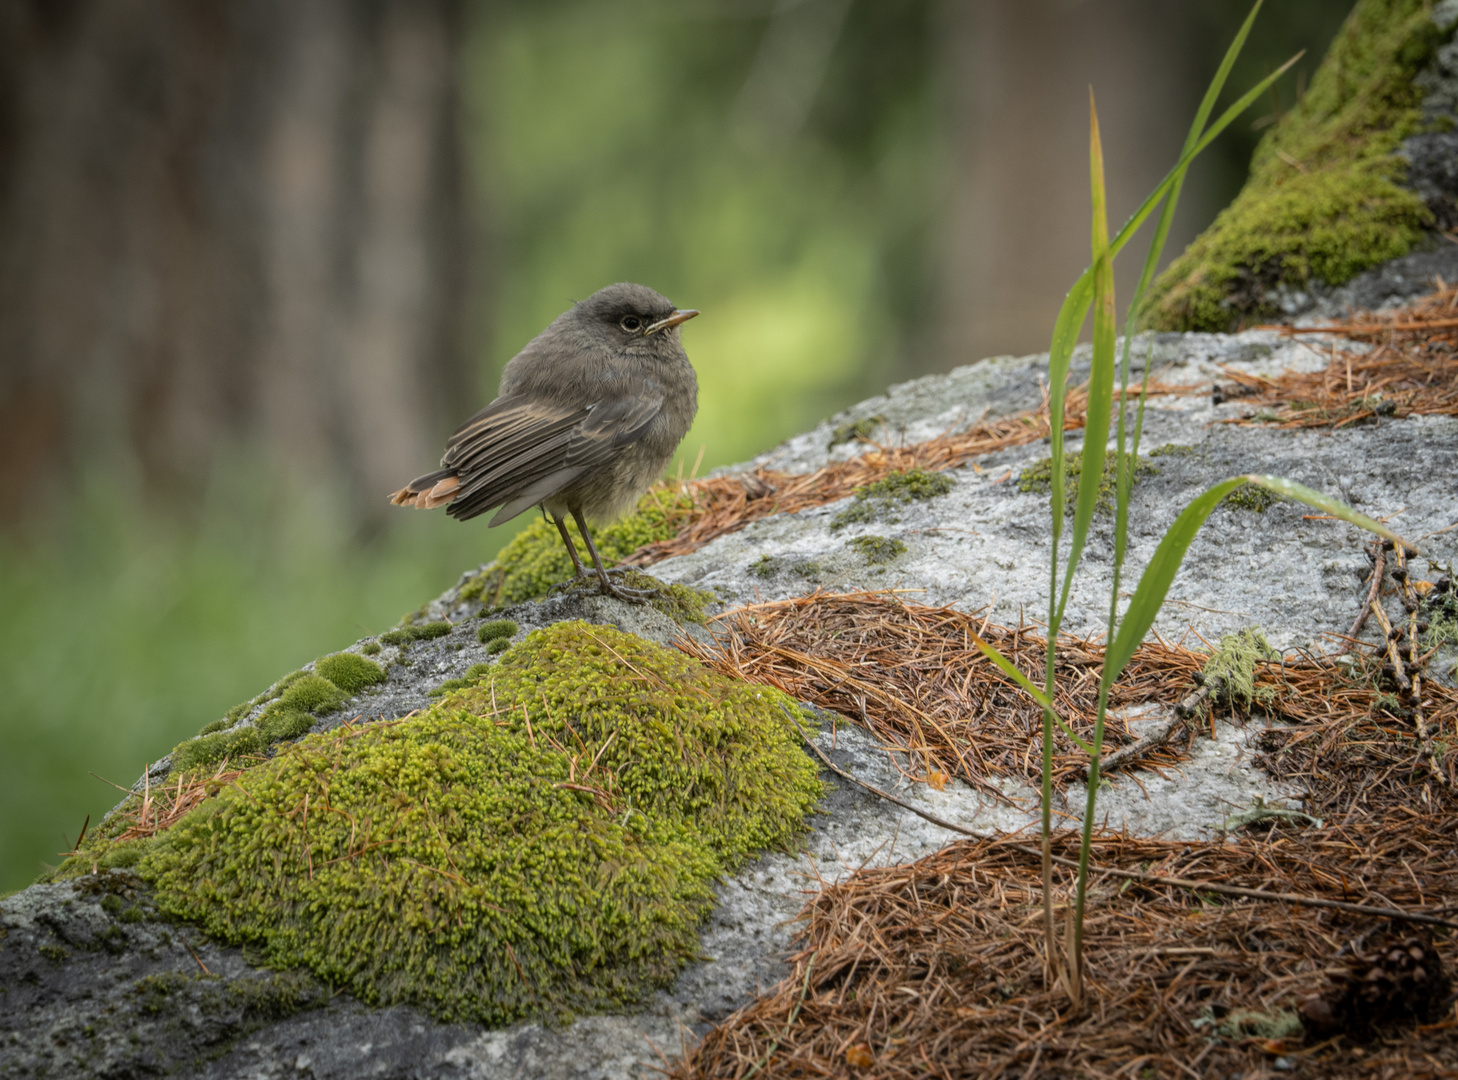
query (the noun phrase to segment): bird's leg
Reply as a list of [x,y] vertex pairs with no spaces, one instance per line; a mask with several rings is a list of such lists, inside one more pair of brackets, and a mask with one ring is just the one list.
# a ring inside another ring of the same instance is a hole
[[573,508],[571,512],[585,541],[596,570],[600,585],[600,591],[605,595],[610,595],[627,602],[646,602],[654,595],[652,591],[633,588],[612,584],[608,572],[604,567],[580,509]]
[[587,578],[591,573],[586,569],[580,558],[574,543],[568,531],[562,518],[554,515],[549,515],[556,526],[560,534],[575,570],[575,578]]
[[592,579],[596,576],[585,567],[581,560],[574,543],[565,525],[565,521],[560,517],[550,514],[544,509],[543,514],[556,525],[575,569],[574,576],[553,586],[548,594],[568,590],[581,582]]

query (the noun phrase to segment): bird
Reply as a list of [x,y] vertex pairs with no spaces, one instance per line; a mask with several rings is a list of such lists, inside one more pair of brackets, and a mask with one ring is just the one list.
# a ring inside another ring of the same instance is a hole
[[[680,326],[700,313],[694,309],[680,309],[653,289],[637,284],[617,282],[572,305],[506,364],[495,399],[459,426],[449,439],[438,470],[422,475],[390,495],[392,504],[430,510],[444,505],[448,514],[462,522],[494,509],[489,526],[502,524],[535,506],[555,524],[576,572],[569,585],[596,578],[600,593],[630,602],[648,601],[652,592],[615,583],[603,564],[587,523],[607,524],[632,508],[667,466],[697,413],[697,376],[681,342]],[[568,515],[576,522],[594,567],[587,570],[565,525]]]

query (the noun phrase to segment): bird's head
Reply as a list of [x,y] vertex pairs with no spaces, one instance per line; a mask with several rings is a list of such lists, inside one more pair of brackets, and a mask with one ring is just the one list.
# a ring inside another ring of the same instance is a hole
[[597,332],[625,348],[644,345],[673,348],[677,345],[677,327],[700,313],[695,309],[676,309],[669,300],[646,286],[628,283],[618,283],[604,288],[575,305],[574,312]]

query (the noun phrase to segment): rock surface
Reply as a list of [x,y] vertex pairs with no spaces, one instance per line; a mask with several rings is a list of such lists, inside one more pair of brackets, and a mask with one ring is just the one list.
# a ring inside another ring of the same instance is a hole
[[[780,960],[806,891],[862,865],[909,861],[947,842],[945,829],[836,780],[798,855],[765,855],[719,887],[719,904],[703,932],[704,955],[639,1014],[584,1018],[561,1029],[529,1024],[496,1031],[437,1022],[411,1007],[373,1009],[304,975],[257,968],[246,949],[220,946],[191,927],[157,921],[142,881],[118,871],[28,889],[0,902],[0,1077],[174,1075],[208,1077],[640,1077],[783,973]],[[1040,442],[988,455],[953,471],[950,492],[838,530],[831,521],[849,502],[769,518],[652,569],[661,578],[713,589],[731,606],[803,594],[816,588],[908,588],[916,601],[987,613],[1001,624],[1036,619],[1044,609],[1049,513],[1046,495],[1018,490],[1019,473],[1048,451]],[[1458,421],[1446,418],[1390,420],[1332,431],[1285,431],[1221,423],[1245,412],[1239,401],[1214,405],[1208,388],[1229,368],[1264,374],[1324,366],[1328,341],[1249,331],[1238,336],[1161,334],[1136,341],[1135,359],[1153,363],[1160,378],[1198,390],[1151,400],[1142,446],[1182,448],[1149,460],[1160,469],[1135,487],[1129,565],[1137,574],[1178,509],[1212,482],[1249,470],[1284,475],[1340,497],[1414,540],[1438,532],[1458,517]],[[1196,542],[1155,629],[1169,640],[1209,639],[1254,624],[1279,648],[1331,650],[1354,618],[1367,567],[1358,530],[1279,503],[1264,511],[1218,509]],[[874,416],[878,441],[918,441],[983,417],[1036,407],[1043,357],[1003,358],[892,388],[764,455],[757,463],[796,473],[866,450],[864,442],[831,446],[836,428]],[[1118,775],[1100,799],[1099,817],[1142,834],[1208,838],[1233,813],[1254,803],[1298,799],[1250,764],[1254,724],[1219,727],[1178,776]],[[992,801],[955,782],[940,792],[905,782],[887,753],[843,718],[827,717],[818,743],[844,769],[956,823],[979,829],[1019,829],[1033,819],[1032,792],[1009,785],[1006,801]],[[315,730],[349,717],[398,717],[431,702],[429,690],[488,657],[469,626],[379,654],[390,680]],[[667,642],[684,630],[657,613],[574,593],[507,611],[523,632],[560,619],[587,618]],[[1070,633],[1101,635],[1110,573],[1111,526],[1097,518],[1067,618]],[[901,542],[905,552],[875,565],[850,542],[869,535]],[[1427,558],[1450,564],[1458,531],[1422,540]],[[453,590],[428,606],[434,619],[460,606]],[[1071,789],[1068,809],[1077,814],[1083,795]]]

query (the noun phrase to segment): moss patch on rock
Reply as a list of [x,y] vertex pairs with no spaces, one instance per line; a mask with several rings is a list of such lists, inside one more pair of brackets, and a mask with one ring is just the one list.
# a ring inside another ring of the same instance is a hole
[[[1017,480],[1017,490],[1026,493],[1052,493],[1052,457],[1041,459],[1023,469]],[[1112,453],[1105,456],[1102,473],[1099,480],[1095,515],[1112,513],[1116,491],[1115,479],[1116,459]],[[1075,511],[1081,476],[1082,458],[1078,453],[1065,456],[1065,476],[1066,510],[1070,515]],[[1135,465],[1130,488],[1145,477],[1159,474],[1161,469],[1140,458]]]
[[956,483],[945,474],[919,469],[912,469],[900,472],[893,472],[879,480],[855,490],[853,503],[832,518],[830,526],[832,532],[851,524],[882,520],[894,522],[898,520],[897,508],[914,501],[931,499],[947,494]]
[[1263,513],[1275,503],[1282,501],[1281,497],[1268,489],[1255,484],[1248,483],[1236,489],[1222,499],[1219,506],[1224,508],[1241,510],[1258,513]]
[[[458,593],[458,601],[480,601],[486,609],[502,607],[546,596],[552,586],[569,579],[574,572],[556,526],[539,515],[501,550],[496,560],[467,582]],[[694,505],[690,495],[655,487],[641,498],[634,512],[613,523],[593,529],[593,537],[605,566],[613,566],[645,545],[671,539],[689,519]],[[574,523],[566,525],[582,559],[588,560],[587,547]]]
[[884,421],[883,417],[877,415],[839,425],[833,431],[827,445],[827,451],[840,445],[855,441],[869,441]]
[[1305,96],[1264,136],[1253,157],[1249,179],[1238,197],[1153,285],[1145,324],[1153,329],[1223,331],[1279,315],[1278,287],[1302,288],[1315,278],[1336,286],[1368,268],[1407,253],[1424,236],[1433,216],[1418,195],[1402,186],[1405,165],[1395,154],[1404,138],[1422,129],[1422,89],[1413,82],[1443,39],[1425,0],[1359,0],[1317,71]]
[[[497,1024],[632,1007],[698,955],[697,929],[712,904],[711,882],[763,848],[789,849],[823,788],[783,709],[798,710],[795,701],[770,688],[734,681],[681,654],[609,628],[573,621],[535,631],[482,674],[480,682],[407,719],[335,729],[284,747],[156,837],[130,843],[126,858],[151,885],[160,912],[197,923],[220,940],[254,947],[277,969],[302,968],[372,1004],[416,1004],[439,1018]],[[88,840],[88,850],[62,867],[63,875],[87,872],[108,853]]]
[[867,562],[873,565],[882,565],[890,562],[904,554],[907,549],[905,543],[896,539],[873,535],[867,535],[852,539],[848,545],[858,551]]
[[[227,759],[261,755],[273,744],[304,735],[313,725],[315,719],[338,709],[350,697],[387,679],[381,666],[354,653],[337,653],[316,660],[314,674],[298,670],[283,678],[262,695],[231,710],[225,718],[203,727],[198,737],[179,744],[172,752],[172,769],[183,772],[210,766]],[[268,705],[252,723],[239,726],[236,722],[258,705]]]

